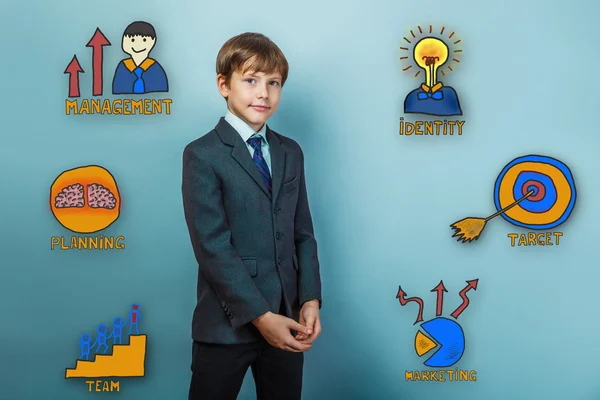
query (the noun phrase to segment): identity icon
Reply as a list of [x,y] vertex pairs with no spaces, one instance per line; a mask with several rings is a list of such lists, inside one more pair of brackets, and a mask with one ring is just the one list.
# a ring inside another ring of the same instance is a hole
[[410,34],[403,38],[407,45],[399,48],[405,53],[400,59],[407,63],[402,71],[409,72],[416,70],[413,77],[421,79],[421,84],[406,96],[404,104],[404,112],[408,114],[424,114],[438,116],[444,116],[463,115],[456,90],[450,86],[445,85],[440,79],[440,75],[444,76],[453,71],[452,65],[460,62],[459,57],[463,50],[459,48],[461,40],[455,38],[455,32],[445,33],[445,26],[436,31],[431,24],[428,29],[418,26],[418,30],[410,30]]

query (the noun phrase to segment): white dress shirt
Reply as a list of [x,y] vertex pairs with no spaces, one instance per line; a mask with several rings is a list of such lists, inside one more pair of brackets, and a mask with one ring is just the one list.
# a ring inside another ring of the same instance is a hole
[[228,108],[225,119],[239,134],[249,150],[251,158],[253,158],[255,149],[246,141],[255,134],[260,135],[263,139],[261,142],[261,148],[263,157],[269,169],[269,172],[272,174],[269,144],[268,144],[266,136],[266,122],[263,126],[260,131],[256,132],[244,121],[232,113]]

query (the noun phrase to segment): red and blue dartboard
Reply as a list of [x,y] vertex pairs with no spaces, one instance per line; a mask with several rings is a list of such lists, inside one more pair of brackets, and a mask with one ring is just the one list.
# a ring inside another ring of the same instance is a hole
[[576,189],[573,176],[569,168],[562,162],[554,158],[538,155],[528,155],[515,159],[505,166],[497,178],[494,188],[494,197],[495,207],[499,211],[521,199],[531,191],[534,192],[514,206],[502,213],[502,217],[513,225],[534,230],[551,229],[560,225],[568,219],[573,210],[576,200]]

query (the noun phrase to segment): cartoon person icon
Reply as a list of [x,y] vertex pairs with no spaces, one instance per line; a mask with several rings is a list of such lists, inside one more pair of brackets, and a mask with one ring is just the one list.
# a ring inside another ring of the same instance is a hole
[[115,72],[113,80],[113,94],[141,94],[155,92],[168,92],[168,83],[166,73],[160,64],[155,60],[148,56],[155,45],[157,38],[155,30],[151,24],[141,21],[136,21],[127,26],[123,34],[122,41],[122,50],[131,57],[122,60],[118,65]]
[[119,344],[122,344],[122,329],[125,324],[126,323],[122,323],[122,321],[120,317],[116,317],[113,322],[113,328],[110,334],[107,338],[108,339],[112,337],[113,339],[113,344],[116,344],[118,339]]
[[102,324],[100,324],[97,329],[98,335],[97,339],[96,340],[92,346],[92,348],[97,345],[97,351],[100,351],[100,349],[103,345],[105,348],[103,352],[105,354],[108,349],[106,333],[107,329],[106,325]]
[[126,324],[129,320],[129,332],[130,336],[131,334],[132,327],[136,326],[135,327],[136,334],[139,335],[138,324],[138,322],[142,319],[139,315],[139,305],[133,303],[131,311],[127,319],[124,324]]
[[425,114],[437,116],[463,115],[459,102],[457,93],[452,87],[443,85],[443,83],[437,80],[438,70],[448,59],[449,50],[447,45],[440,39],[432,37],[427,37],[422,39],[415,45],[413,54],[414,60],[425,72],[425,82],[421,84],[418,88],[410,92],[405,99],[404,108],[405,113],[410,113]]
[[77,341],[80,346],[81,350],[81,354],[79,358],[82,359],[85,357],[86,360],[90,360],[89,359],[90,352],[93,347],[94,346],[90,346],[91,338],[92,337],[88,334],[82,334],[81,338]]

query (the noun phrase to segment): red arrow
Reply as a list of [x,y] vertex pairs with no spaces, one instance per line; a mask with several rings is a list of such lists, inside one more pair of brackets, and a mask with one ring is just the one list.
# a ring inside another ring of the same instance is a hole
[[406,294],[401,288],[399,285],[399,289],[396,298],[398,298],[401,305],[404,306],[409,302],[415,302],[419,304],[419,311],[417,319],[413,325],[421,321],[423,321],[423,306],[424,308],[423,300],[417,297],[412,297],[407,299],[405,298]]
[[442,315],[443,305],[443,292],[447,292],[446,288],[444,286],[443,281],[440,281],[440,282],[435,288],[430,291],[433,292],[437,292],[437,293],[436,316],[440,316]]
[[111,44],[98,27],[86,47],[92,47],[93,50],[92,55],[93,77],[93,95],[98,96],[102,95],[103,89],[103,46],[110,46]]
[[69,97],[80,97],[79,78],[79,72],[83,73],[85,72],[80,65],[75,54],[73,58],[68,65],[63,74],[70,74],[69,81]]
[[456,320],[460,314],[467,308],[470,302],[469,298],[465,294],[472,289],[475,290],[477,289],[478,279],[474,280],[466,281],[467,285],[464,289],[460,291],[459,295],[463,300],[462,304],[451,314]]

